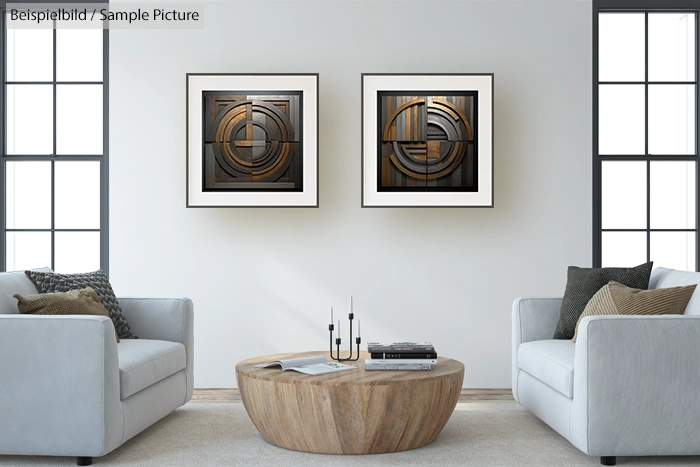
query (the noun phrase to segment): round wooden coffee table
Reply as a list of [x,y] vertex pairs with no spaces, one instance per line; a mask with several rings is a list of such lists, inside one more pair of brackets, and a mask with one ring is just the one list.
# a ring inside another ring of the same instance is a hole
[[464,365],[458,361],[441,357],[431,371],[364,371],[364,359],[370,355],[363,351],[358,362],[344,362],[358,366],[358,369],[318,376],[311,376],[292,371],[282,371],[279,367],[264,369],[254,368],[255,364],[277,360],[327,354],[327,352],[308,352],[304,353],[271,355],[242,361],[236,365],[237,380],[243,403],[252,421],[265,440],[277,446],[298,451],[333,454],[366,454],[396,452],[422,447],[432,442],[445,426],[457,403],[463,383]]

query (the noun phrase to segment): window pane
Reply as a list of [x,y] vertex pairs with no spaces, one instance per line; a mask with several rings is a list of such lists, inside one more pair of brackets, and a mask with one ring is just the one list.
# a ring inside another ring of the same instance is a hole
[[103,61],[103,29],[56,29],[57,64],[57,81],[102,81]]
[[634,229],[647,227],[647,169],[646,162],[628,162],[611,161],[602,163],[602,229]]
[[654,262],[654,266],[683,270],[695,271],[695,232],[651,232],[651,258]]
[[647,262],[647,236],[646,232],[602,232],[602,267],[632,267]]
[[7,81],[53,81],[53,31],[49,29],[13,29],[7,28]]
[[96,271],[100,266],[100,232],[55,232],[55,271],[61,273],[78,273]]
[[661,13],[657,14],[649,14],[649,81],[693,81],[695,77],[695,15],[691,13]]
[[51,162],[37,162],[33,161],[21,162],[7,161],[6,166],[6,228],[11,229],[42,229],[51,228]]
[[7,85],[7,153],[13,155],[31,154],[44,155],[53,154],[53,87],[49,85]]
[[23,270],[51,266],[51,232],[7,232],[6,241],[6,270],[10,271]]
[[100,162],[96,161],[84,162],[55,162],[55,227],[61,229],[100,229]]
[[649,153],[658,155],[669,154],[695,154],[695,107],[694,103],[695,94],[693,85],[649,85]]
[[696,191],[695,174],[695,162],[675,161],[651,162],[650,184],[651,214],[651,229],[690,229],[695,228],[695,195]]
[[99,155],[103,153],[103,85],[57,85],[57,154]]
[[599,153],[607,155],[624,154],[645,154],[645,90],[643,85],[599,85]]
[[644,81],[645,71],[645,19],[644,14],[599,13],[599,81]]

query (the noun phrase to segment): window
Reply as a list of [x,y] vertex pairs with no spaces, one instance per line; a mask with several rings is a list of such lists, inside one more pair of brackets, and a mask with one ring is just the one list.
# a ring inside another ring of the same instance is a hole
[[16,29],[7,14],[2,17],[3,40],[0,100],[2,111],[0,155],[0,191],[3,195],[0,216],[1,254],[0,269],[17,270],[46,266],[63,273],[92,271],[101,268],[108,271],[108,199],[107,76],[108,32],[101,29]]
[[594,161],[593,266],[632,266],[651,260],[658,266],[687,270],[698,269],[698,59],[698,3],[691,1],[593,1],[593,157]]

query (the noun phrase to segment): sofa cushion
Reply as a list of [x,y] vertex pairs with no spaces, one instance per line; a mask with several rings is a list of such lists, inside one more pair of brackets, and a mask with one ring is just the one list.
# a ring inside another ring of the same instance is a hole
[[119,369],[120,375],[120,399],[124,400],[136,393],[186,368],[186,357],[184,344],[166,341],[142,339],[123,339],[118,346]]
[[[37,294],[39,292],[35,285],[26,275],[23,270],[14,272],[4,272],[0,273],[0,314],[18,314],[17,300],[13,296],[17,293],[23,295]],[[36,270],[43,272],[51,272],[51,268],[42,268]]]
[[[31,294],[25,295],[15,294],[14,296],[18,301],[17,306],[21,314],[46,315],[88,315],[109,317],[108,311],[104,307],[96,293],[91,287],[66,292],[39,294]],[[115,330],[116,341],[119,342],[120,340]]]
[[100,270],[88,273],[68,274],[48,273],[33,270],[25,272],[34,283],[40,293],[68,292],[67,291],[89,287],[93,288],[99,297],[104,307],[108,310],[110,318],[112,319],[117,334],[120,339],[130,339],[137,338],[131,331],[128,322],[121,309],[117,299],[106,275]]
[[518,368],[536,378],[567,397],[573,398],[573,383],[575,344],[569,340],[558,340],[543,340],[524,343],[519,346],[517,359]]
[[632,268],[582,268],[570,266],[567,273],[567,282],[560,312],[560,317],[553,338],[558,339],[569,339],[573,338],[577,322],[585,307],[595,293],[612,279],[629,287],[640,289],[648,289],[653,263],[649,262]]
[[[652,271],[649,285],[649,289],[655,289],[696,284],[700,284],[700,272],[693,272],[676,270],[660,267]],[[700,315],[700,292],[692,296],[686,307],[684,315]]]
[[575,334],[571,341],[576,342],[579,327],[581,322],[585,317],[592,316],[617,315],[646,315],[683,314],[690,299],[698,284],[657,289],[645,290],[630,288],[615,281],[611,281],[600,289],[588,303],[576,326]]

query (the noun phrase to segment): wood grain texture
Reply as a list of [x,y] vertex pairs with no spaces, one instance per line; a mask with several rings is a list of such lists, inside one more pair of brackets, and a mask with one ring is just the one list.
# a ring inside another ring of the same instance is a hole
[[308,376],[296,372],[254,368],[255,364],[286,358],[295,358],[325,354],[325,352],[305,352],[307,353],[273,355],[246,360],[235,366],[241,397],[248,414],[265,440],[280,447],[300,451],[333,454],[366,454],[394,452],[418,448],[431,443],[444,427],[456,406],[463,382],[464,366],[457,361],[440,356],[432,371],[377,371],[365,372],[363,362],[370,355],[362,351],[357,370],[318,376]]

